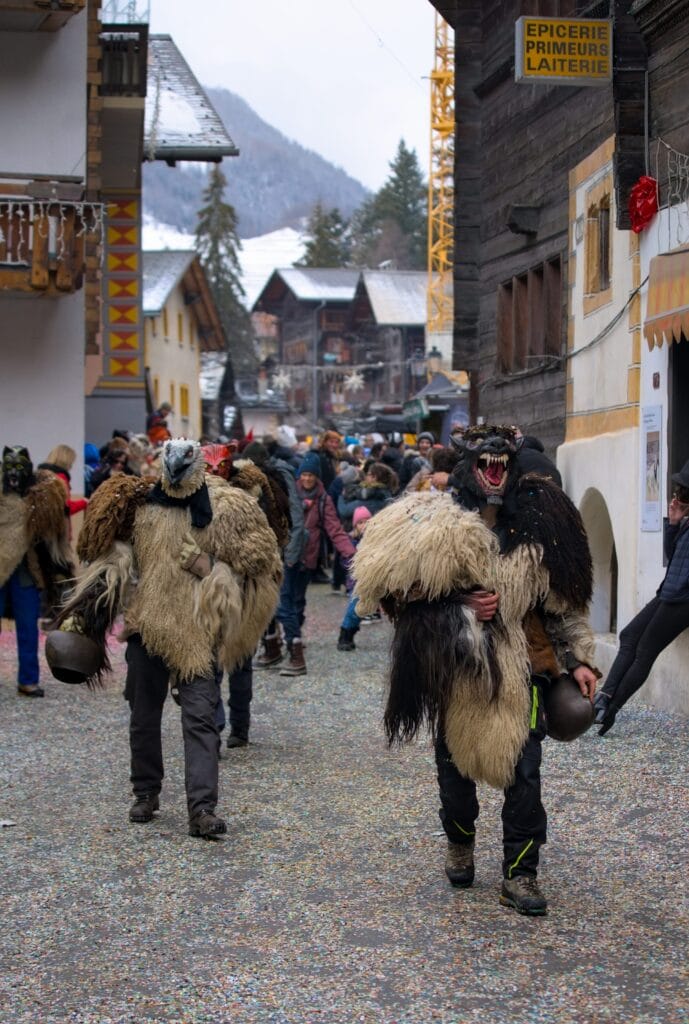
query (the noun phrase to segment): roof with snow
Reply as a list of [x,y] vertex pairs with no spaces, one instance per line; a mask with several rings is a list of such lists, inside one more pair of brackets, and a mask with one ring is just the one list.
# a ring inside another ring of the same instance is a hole
[[191,308],[196,324],[202,350],[226,350],[226,341],[209,285],[197,254],[194,250],[143,251],[143,316],[154,317],[160,315],[170,295],[177,286],[183,290],[185,304]]
[[239,152],[203,89],[170,36],[156,34],[149,36],[147,90],[145,107],[144,144],[144,160],[164,160],[170,163],[180,160],[219,162],[224,156],[236,156]]
[[427,315],[427,299],[428,277],[427,272],[386,270],[377,271],[366,270],[361,273],[361,285],[367,293],[376,324],[395,326],[425,326]]
[[143,311],[145,316],[154,316],[160,314],[169,296],[186,271],[196,254],[194,250],[179,251],[163,250],[143,253]]
[[264,297],[271,299],[276,297],[275,292],[289,289],[299,301],[310,302],[349,302],[353,299],[360,272],[356,270],[333,268],[313,268],[291,267],[276,269],[273,273],[256,300],[256,306]]

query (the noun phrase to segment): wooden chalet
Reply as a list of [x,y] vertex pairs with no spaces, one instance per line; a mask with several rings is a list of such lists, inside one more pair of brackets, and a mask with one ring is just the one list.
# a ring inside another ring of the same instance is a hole
[[353,364],[350,325],[351,306],[359,275],[359,271],[344,269],[291,268],[275,269],[254,303],[253,312],[270,314],[276,317],[279,340],[280,362],[290,380],[285,394],[292,410],[303,417],[313,431],[323,417],[329,418],[345,400],[342,388],[343,372]]
[[380,271],[365,270],[360,273],[352,305],[351,330],[354,340],[355,362],[364,367],[364,387],[356,398],[369,408],[382,404],[403,404],[426,382],[425,339],[428,276],[426,272],[384,270]]
[[401,412],[403,403],[426,381],[425,338],[427,274],[410,271],[367,271],[294,267],[275,270],[254,303],[254,313],[273,316],[277,332],[277,352],[270,356],[271,364],[289,379],[285,393],[293,415],[307,418],[298,425],[311,428],[328,420],[336,424],[386,409]]
[[[673,476],[688,459],[689,317],[689,134],[685,100],[689,83],[689,7],[685,0],[518,0],[477,4],[468,0],[432,0],[455,29],[456,73],[454,359],[472,372],[472,415],[516,422],[555,449],[565,488],[579,509],[588,535],[595,572],[590,620],[597,636],[596,662],[605,673],[616,653],[615,634],[652,598],[663,575],[663,524]],[[609,76],[602,86],[515,82],[515,23],[521,17],[607,20],[613,32]],[[686,637],[679,637],[654,666],[642,698],[688,713],[689,695],[684,669],[689,651]],[[632,224],[633,192],[638,182],[660,206]]]
[[[470,0],[431,0],[455,31],[456,111],[455,162],[454,365],[471,371],[472,418],[514,422],[541,438],[551,455],[564,438],[567,372],[564,358],[569,330],[567,297],[569,209],[569,171],[616,132],[616,194],[623,198],[643,170],[643,130],[636,115],[643,109],[643,69],[639,71],[639,35],[627,2],[578,0],[488,0],[480,5]],[[522,15],[614,20],[613,82],[593,87],[515,82],[515,24]],[[625,226],[626,203],[618,202],[619,226]]]

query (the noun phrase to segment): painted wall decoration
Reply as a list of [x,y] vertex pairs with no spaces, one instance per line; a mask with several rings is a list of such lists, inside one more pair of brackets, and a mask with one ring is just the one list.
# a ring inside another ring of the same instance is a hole
[[142,389],[144,384],[142,308],[140,201],[140,195],[111,199],[107,205],[106,247],[103,286],[103,374],[98,386],[108,388]]

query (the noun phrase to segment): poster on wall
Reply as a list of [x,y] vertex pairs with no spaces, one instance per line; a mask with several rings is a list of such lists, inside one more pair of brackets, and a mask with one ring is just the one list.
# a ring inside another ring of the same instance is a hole
[[642,464],[641,483],[642,499],[641,530],[647,532],[656,532],[661,530],[662,522],[661,490],[662,486],[661,461],[661,430],[662,406],[649,406],[642,409]]

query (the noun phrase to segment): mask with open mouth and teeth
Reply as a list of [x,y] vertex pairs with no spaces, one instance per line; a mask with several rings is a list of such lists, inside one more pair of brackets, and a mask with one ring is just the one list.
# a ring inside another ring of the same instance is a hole
[[461,437],[451,438],[451,442],[462,455],[449,481],[463,504],[473,505],[479,508],[486,504],[502,505],[508,492],[516,481],[518,474],[516,458],[517,442],[514,428],[505,426],[485,425],[469,427]]
[[2,493],[15,493],[23,497],[31,485],[35,482],[30,454],[25,446],[5,446],[2,455]]

